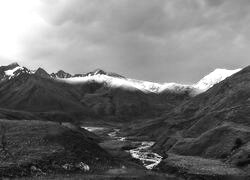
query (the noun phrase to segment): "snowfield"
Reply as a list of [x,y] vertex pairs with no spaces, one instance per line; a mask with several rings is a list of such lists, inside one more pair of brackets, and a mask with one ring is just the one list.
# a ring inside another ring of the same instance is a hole
[[215,69],[215,70],[203,78],[197,83],[193,86],[194,88],[198,89],[202,92],[206,91],[214,85],[222,81],[228,77],[229,77],[234,74],[238,72],[243,69],[230,70],[224,69]]

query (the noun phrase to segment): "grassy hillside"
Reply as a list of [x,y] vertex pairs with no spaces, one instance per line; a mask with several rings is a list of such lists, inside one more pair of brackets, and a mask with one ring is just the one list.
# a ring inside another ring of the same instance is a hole
[[0,176],[6,176],[10,177],[17,176],[27,176],[41,173],[46,174],[58,172],[65,172],[65,168],[62,166],[68,166],[72,168],[67,172],[76,171],[81,171],[78,166],[81,162],[86,164],[90,167],[90,172],[101,171],[105,170],[112,166],[119,166],[119,163],[116,163],[109,154],[97,145],[98,138],[94,135],[86,131],[77,129],[73,126],[69,124],[62,124],[49,122],[31,121],[0,120],[1,135],[0,144],[2,145],[2,134],[4,133],[5,138],[4,142],[6,142],[5,149],[1,146],[0,157]]

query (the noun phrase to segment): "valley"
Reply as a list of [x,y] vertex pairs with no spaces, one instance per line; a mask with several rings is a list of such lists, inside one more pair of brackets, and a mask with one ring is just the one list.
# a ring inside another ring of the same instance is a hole
[[250,95],[250,68],[231,70],[217,69],[193,85],[185,85],[174,83],[155,83],[130,79],[118,74],[97,70],[88,73],[72,75],[63,71],[49,74],[44,69],[30,70],[17,64],[13,64],[0,67],[0,144],[1,151],[0,176],[9,178],[72,179],[84,178],[89,179],[155,179],[178,180],[187,179],[208,180],[212,179],[225,180],[229,179],[246,180],[250,177],[250,145],[249,101]]
[[120,146],[122,147],[118,147],[125,152],[129,153],[132,158],[140,160],[143,165],[146,169],[152,169],[160,163],[162,159],[162,157],[156,153],[152,152],[150,149],[154,144],[156,142],[150,141],[139,141],[134,137],[123,137],[119,136],[120,129],[110,129],[106,127],[85,127],[83,126],[81,127],[91,132],[95,133],[101,137],[105,136],[104,135],[103,133],[105,133],[109,132],[108,135],[107,140],[105,140],[101,143],[101,147],[105,149],[105,144],[109,144],[110,146],[110,140],[114,146]]

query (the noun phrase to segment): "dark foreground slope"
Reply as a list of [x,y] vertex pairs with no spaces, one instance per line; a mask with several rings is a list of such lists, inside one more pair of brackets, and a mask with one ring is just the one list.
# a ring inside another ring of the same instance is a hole
[[[116,179],[157,180],[180,180],[175,176],[166,174],[147,171],[143,167],[127,158],[114,157],[98,146],[97,144],[103,140],[88,131],[77,128],[69,123],[61,123],[29,120],[0,120],[1,136],[4,128],[6,140],[5,150],[1,147],[2,137],[0,140],[0,177],[3,178],[8,177],[20,179],[89,179],[112,180]],[[90,170],[84,169],[87,164]]]
[[[104,169],[115,164],[111,156],[98,146],[97,143],[98,138],[86,131],[82,130],[78,130],[72,126],[66,125],[59,125],[58,123],[35,121],[30,121],[0,120],[1,128],[1,137],[4,132],[6,145],[5,148],[1,147],[0,156],[0,176],[6,176],[10,177],[15,176],[27,176],[38,173],[39,175],[65,171],[67,168],[68,172],[75,171],[80,171],[79,166],[81,162],[87,164],[91,170],[88,171],[96,171]],[[1,138],[1,146],[3,139]]]
[[[0,144],[0,178],[6,178],[29,179],[94,179],[106,180],[117,179],[127,179],[150,180],[154,179],[171,180],[177,180],[181,179],[169,175],[152,172],[148,172],[141,166],[132,162],[129,162],[123,159],[114,158],[104,150],[97,144],[101,140],[95,135],[82,129],[79,129],[69,123],[63,123],[61,124],[52,122],[25,120],[21,121],[15,120],[0,120],[1,135]],[[2,143],[3,139],[5,143]]]

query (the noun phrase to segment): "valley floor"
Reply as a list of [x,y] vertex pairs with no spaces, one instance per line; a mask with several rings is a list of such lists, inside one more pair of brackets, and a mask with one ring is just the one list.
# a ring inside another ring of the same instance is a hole
[[[162,157],[156,153],[152,152],[149,144],[153,145],[153,141],[145,141],[145,137],[135,136],[131,136],[123,137],[126,135],[121,132],[121,134],[118,129],[105,126],[100,126],[96,127],[92,126],[84,127],[88,130],[94,132],[105,139],[101,144],[100,142],[101,147],[105,149],[114,156],[125,157],[129,159],[128,154],[126,157],[125,152],[129,152],[132,157],[140,161],[142,165],[148,169],[152,169],[155,171],[148,171],[149,173],[158,172],[157,176],[159,179],[164,178],[169,179],[170,174],[175,177],[181,179],[210,180],[214,179],[223,180],[246,180],[250,179],[250,177],[247,173],[240,169],[232,166],[219,160],[202,158],[198,157],[190,156],[182,156],[168,153],[167,157]],[[144,148],[143,144],[147,146],[148,144],[148,148]],[[111,140],[109,139],[111,134]]]
[[[6,128],[6,138],[7,144],[5,153],[0,152],[0,170],[1,176],[19,179],[39,179],[43,180],[48,179],[63,179],[67,180],[84,179],[94,180],[98,179],[103,180],[123,179],[154,180],[180,180],[184,179],[207,180],[213,179],[224,180],[248,180],[249,176],[243,171],[235,167],[233,167],[219,160],[207,159],[191,156],[182,156],[174,154],[169,154],[164,157],[154,152],[150,148],[154,142],[144,137],[126,135],[118,129],[123,126],[117,126],[98,124],[86,124],[82,125],[82,129],[87,129],[88,131],[82,130],[68,123],[63,124],[51,122],[33,121],[20,121],[0,120],[0,126]],[[89,169],[82,169],[75,165],[80,163],[80,161],[89,166]],[[75,169],[73,172],[70,168]]]

